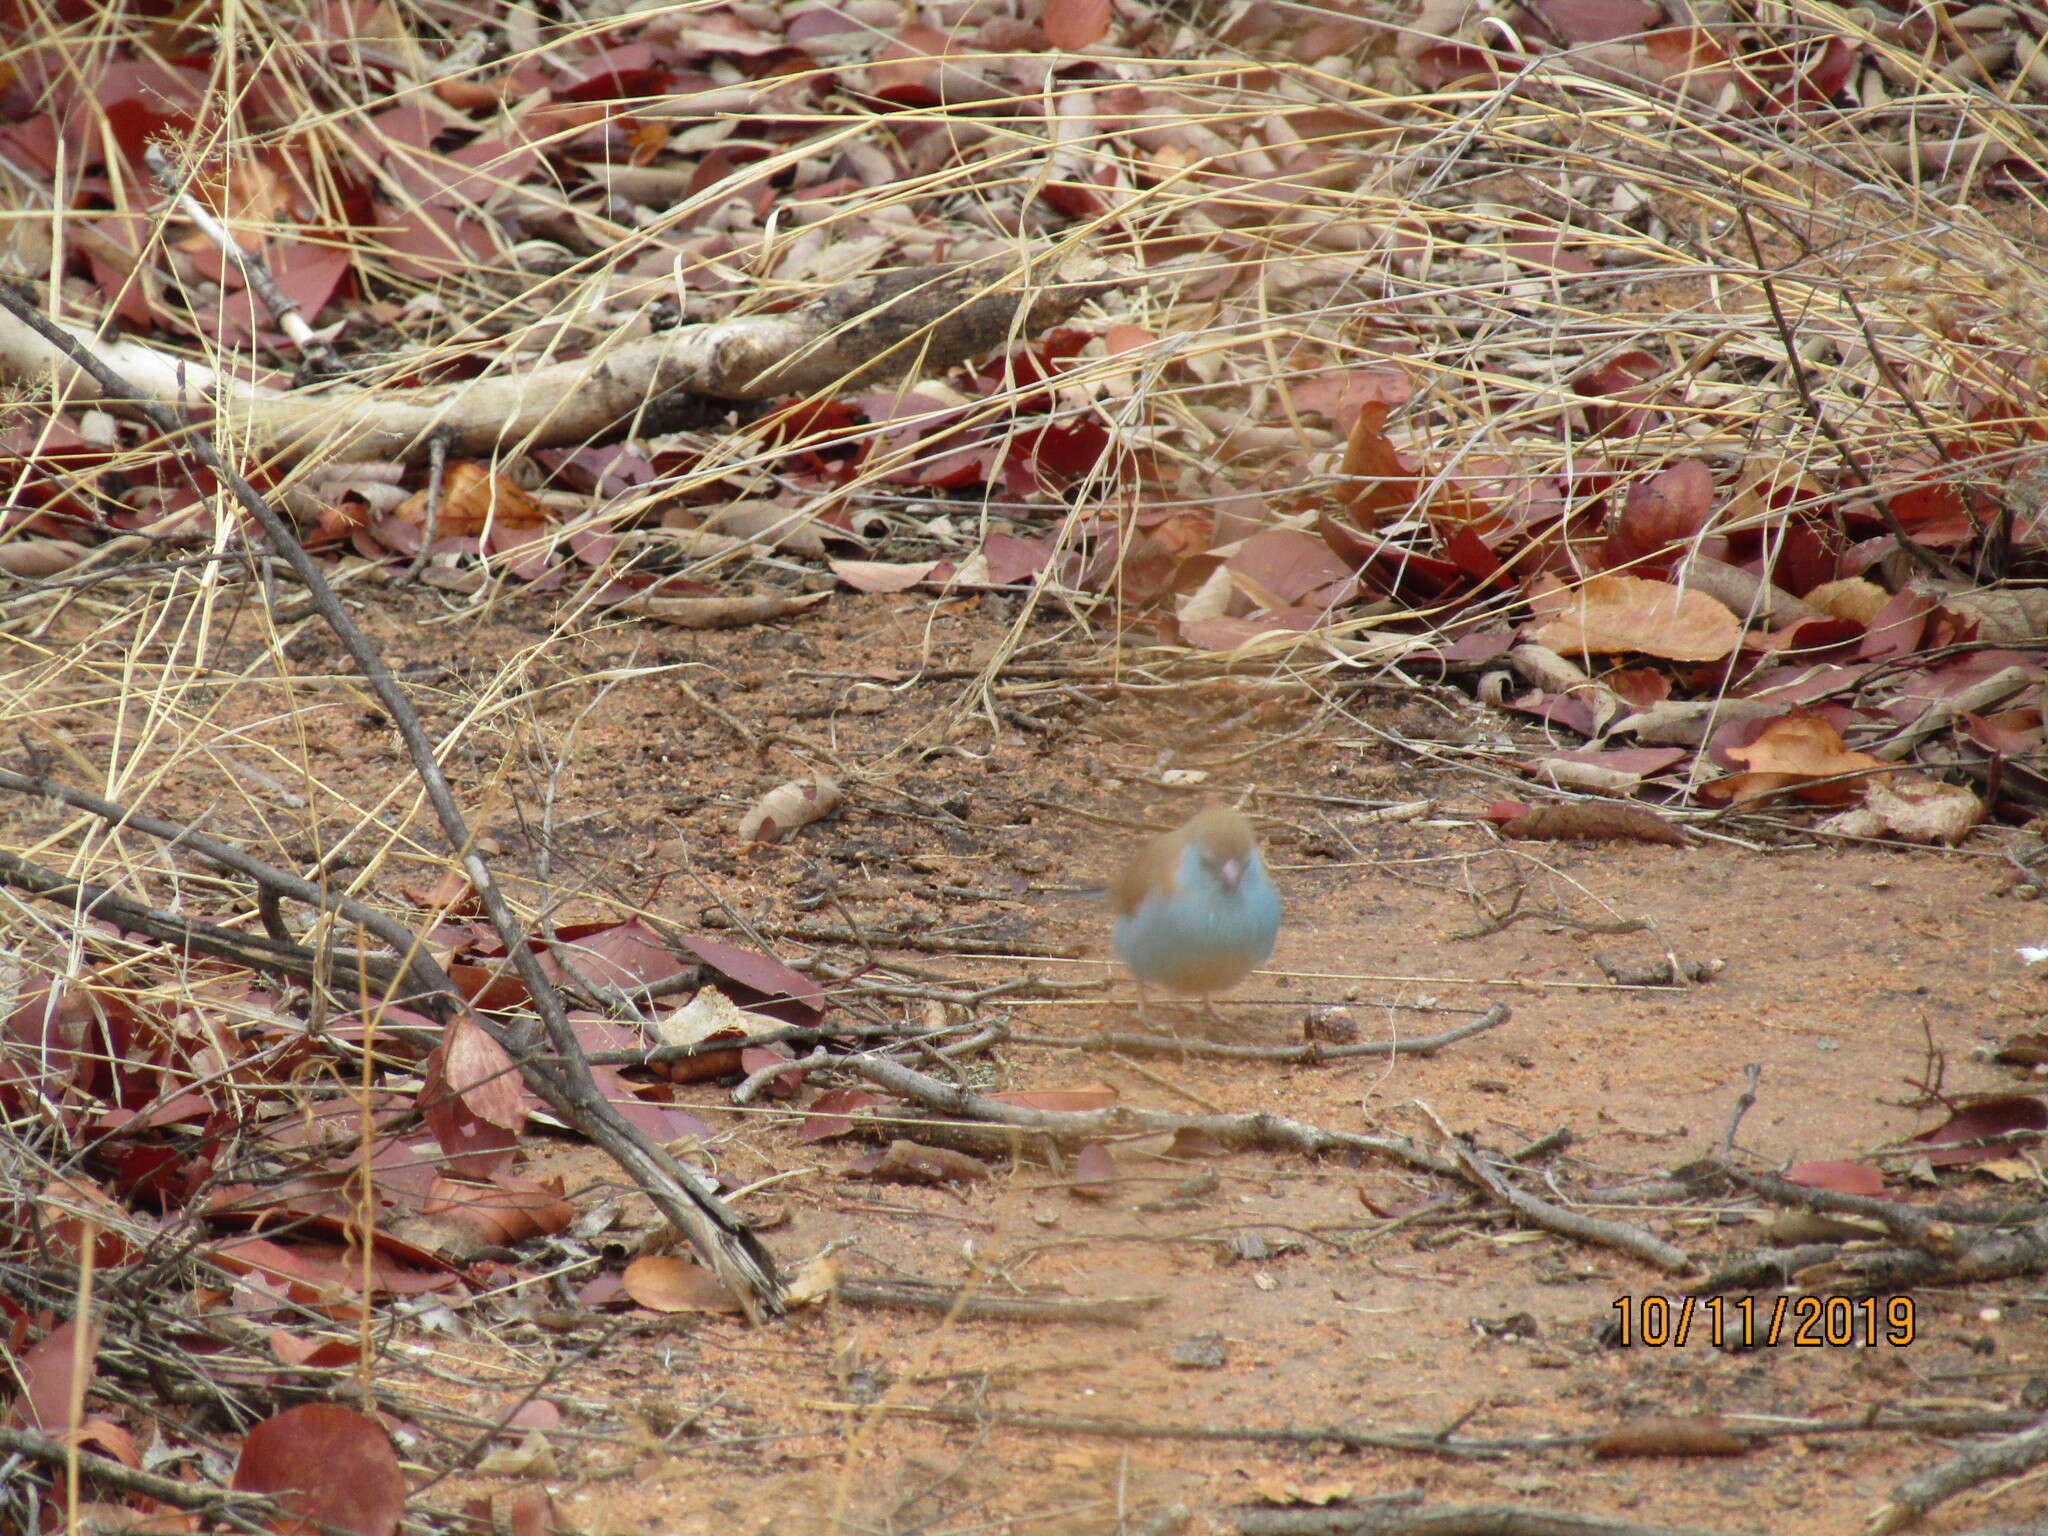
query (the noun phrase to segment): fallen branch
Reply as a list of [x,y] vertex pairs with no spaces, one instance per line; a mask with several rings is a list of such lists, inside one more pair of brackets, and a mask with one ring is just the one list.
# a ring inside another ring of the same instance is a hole
[[1137,1134],[1197,1133],[1231,1147],[1289,1151],[1310,1157],[1340,1150],[1379,1153],[1431,1173],[1474,1183],[1528,1223],[1573,1239],[1617,1248],[1669,1273],[1690,1274],[1700,1267],[1694,1257],[1636,1227],[1580,1214],[1515,1189],[1486,1166],[1474,1150],[1446,1132],[1449,1156],[1405,1137],[1341,1132],[1266,1113],[1185,1115],[1118,1105],[1087,1111],[1044,1110],[1014,1105],[935,1079],[882,1056],[850,1055],[832,1059],[826,1070],[857,1075],[942,1115],[959,1120],[991,1123],[1042,1133],[1069,1144]]
[[932,1312],[949,1318],[1057,1323],[1102,1323],[1133,1326],[1165,1298],[1155,1295],[1098,1298],[1021,1296],[974,1293],[963,1296],[957,1286],[905,1282],[841,1281],[834,1294],[848,1304]]
[[1989,1444],[1970,1447],[1933,1468],[1898,1483],[1887,1503],[1874,1512],[1865,1526],[1865,1536],[1887,1536],[1915,1522],[1938,1505],[1975,1486],[1997,1478],[2018,1476],[2048,1462],[2048,1422]]
[[1128,1032],[1103,1032],[1077,1037],[1013,1034],[1008,1037],[1013,1044],[1073,1049],[1081,1052],[1262,1061],[1311,1066],[1352,1058],[1384,1058],[1396,1055],[1426,1057],[1455,1042],[1498,1027],[1512,1015],[1505,1004],[1496,1004],[1471,1023],[1435,1034],[1368,1043],[1327,1044],[1313,1041],[1295,1045],[1256,1046]]
[[448,452],[466,456],[613,440],[633,430],[648,430],[649,401],[671,392],[735,402],[850,390],[866,382],[941,369],[1063,322],[1089,298],[1122,281],[1107,262],[1085,253],[1046,253],[1010,269],[970,263],[886,273],[844,285],[803,308],[684,327],[578,358],[444,385],[410,389],[348,387],[290,394],[250,383],[135,340],[105,340],[80,327],[31,324],[13,304],[0,319],[0,377],[26,383],[54,373],[60,398],[148,414],[152,408],[185,414],[203,402],[251,454],[274,462],[345,454],[351,458],[425,460],[433,434],[444,434]]

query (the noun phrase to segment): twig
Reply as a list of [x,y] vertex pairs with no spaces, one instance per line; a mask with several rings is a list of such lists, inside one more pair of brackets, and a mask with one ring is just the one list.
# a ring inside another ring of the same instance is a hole
[[65,1443],[36,1431],[0,1425],[0,1449],[61,1470],[74,1459],[84,1475],[97,1482],[151,1498],[180,1510],[211,1510],[247,1531],[260,1532],[265,1528],[256,1517],[276,1518],[281,1512],[275,1500],[269,1495],[191,1483],[125,1466],[118,1461]]
[[1462,1138],[1454,1136],[1425,1104],[1423,1109],[1437,1125],[1465,1177],[1531,1224],[1578,1240],[1618,1248],[1670,1274],[1697,1273],[1701,1265],[1693,1256],[1637,1227],[1585,1215],[1530,1195],[1510,1184]]
[[[104,886],[66,876],[0,849],[0,882],[69,909],[82,921],[91,918],[107,921],[119,928],[186,949],[247,965],[252,969],[312,982],[324,976],[336,952],[325,955],[300,944],[231,929],[199,919],[183,918],[121,895]],[[407,975],[404,969],[381,956],[358,955],[349,957],[372,979],[387,987]]]
[[2019,1475],[2048,1462],[2048,1421],[2025,1431],[1988,1444],[1970,1447],[1933,1468],[1896,1484],[1888,1501],[1872,1514],[1864,1528],[1865,1536],[1890,1536],[1961,1492],[1992,1479]]
[[281,292],[260,256],[244,251],[237,240],[187,188],[179,187],[177,173],[160,147],[150,143],[142,152],[146,164],[185,215],[240,270],[249,292],[253,293],[302,354],[305,375],[310,379],[332,378],[347,371],[347,365],[330,344],[318,336],[302,316],[299,305]]
[[1370,1507],[1346,1509],[1244,1509],[1237,1512],[1237,1529],[1245,1536],[1734,1536],[1738,1534],[1512,1505],[1482,1504],[1426,1508]]
[[845,1056],[833,1059],[831,1070],[856,1074],[942,1114],[964,1120],[990,1122],[1048,1133],[1064,1143],[1130,1134],[1188,1132],[1205,1135],[1232,1146],[1284,1149],[1311,1156],[1333,1151],[1354,1150],[1380,1153],[1433,1173],[1475,1181],[1517,1215],[1532,1224],[1578,1240],[1618,1248],[1670,1273],[1688,1274],[1700,1267],[1691,1256],[1635,1227],[1582,1215],[1514,1189],[1484,1167],[1469,1149],[1445,1132],[1450,1156],[1425,1147],[1407,1138],[1331,1131],[1308,1123],[1270,1114],[1183,1115],[1119,1105],[1092,1111],[1039,1110],[1013,1105],[943,1083],[890,1060],[868,1056]]
[[1314,1065],[1351,1058],[1381,1058],[1397,1055],[1428,1057],[1449,1044],[1498,1027],[1512,1016],[1507,1005],[1496,1003],[1474,1022],[1435,1034],[1380,1042],[1335,1045],[1309,1041],[1298,1045],[1258,1046],[1166,1037],[1152,1034],[1106,1032],[1073,1038],[1019,1034],[1010,1035],[1013,1044],[1068,1048],[1089,1053],[1116,1053],[1146,1056],[1180,1056]]
[[1495,1459],[1508,1453],[1500,1448],[1418,1433],[1371,1432],[1336,1426],[1261,1428],[1233,1425],[1170,1425],[1104,1416],[1068,1415],[935,1404],[841,1404],[825,1402],[812,1405],[827,1411],[932,1420],[982,1427],[1000,1427],[1067,1435],[1084,1434],[1131,1439],[1290,1445],[1351,1451],[1366,1450],[1408,1451],[1456,1460]]
[[[453,992],[452,984],[417,936],[383,912],[322,885],[315,884],[256,859],[231,844],[186,825],[151,816],[92,793],[63,784],[41,775],[27,776],[0,769],[0,788],[38,798],[49,798],[99,816],[115,828],[130,827],[196,853],[219,868],[247,877],[269,896],[283,896],[350,920],[388,945],[422,993]],[[312,954],[283,925],[273,909],[265,912],[265,925],[274,940],[290,948],[277,953],[289,957]],[[103,905],[97,909],[111,917],[114,909]]]
[[1760,1078],[1760,1063],[1748,1063],[1745,1068],[1745,1087],[1737,1100],[1724,1133],[1722,1148],[1724,1157],[1732,1155],[1734,1141],[1740,1122],[1756,1102],[1756,1092]]
[[834,1294],[850,1304],[931,1312],[964,1319],[1134,1325],[1165,1300],[1157,1295],[1093,1298],[1002,1296],[977,1292],[963,1295],[957,1286],[930,1286],[901,1282],[841,1281]]

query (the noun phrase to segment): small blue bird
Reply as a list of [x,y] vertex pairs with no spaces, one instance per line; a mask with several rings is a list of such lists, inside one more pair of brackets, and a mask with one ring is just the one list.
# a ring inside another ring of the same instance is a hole
[[1148,839],[1110,887],[1114,948],[1139,984],[1141,1017],[1147,984],[1207,1000],[1233,986],[1271,955],[1280,921],[1280,901],[1268,877],[1250,823],[1227,807],[1210,807],[1176,830]]

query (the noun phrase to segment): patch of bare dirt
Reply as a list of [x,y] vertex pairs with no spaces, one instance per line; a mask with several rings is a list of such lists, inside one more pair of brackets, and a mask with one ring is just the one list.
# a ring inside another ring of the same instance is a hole
[[[443,728],[465,722],[450,760],[524,900],[548,815],[557,919],[648,911],[680,927],[943,981],[1108,982],[1107,988],[995,1000],[987,1015],[1072,1045],[1010,1045],[964,1070],[984,1089],[1115,1085],[1124,1103],[1191,1112],[1268,1111],[1336,1129],[1438,1138],[1440,1125],[1503,1152],[1567,1131],[1564,1150],[1541,1153],[1538,1191],[1648,1229],[1709,1263],[1760,1241],[1755,1201],[1631,1207],[1627,1187],[1721,1148],[1751,1064],[1761,1072],[1735,1147],[1758,1167],[1860,1155],[1941,1120],[1927,1096],[2011,1087],[1984,1048],[2039,1021],[2039,986],[2014,953],[2043,934],[1987,833],[1956,853],[1802,845],[1787,823],[1728,821],[1688,848],[1503,842],[1478,816],[1512,787],[1480,744],[1511,728],[1446,691],[1383,680],[1334,700],[1250,680],[1162,686],[1142,662],[1047,666],[1075,637],[1039,619],[997,693],[972,688],[1013,616],[998,600],[934,604],[844,595],[790,626],[697,636],[630,624],[550,639],[522,606],[452,621],[425,596],[383,593],[362,614]],[[683,1091],[719,1135],[709,1154],[768,1239],[788,1267],[835,1246],[847,1278],[961,1282],[992,1298],[1048,1286],[1082,1297],[1153,1298],[1136,1324],[1009,1323],[829,1302],[758,1330],[726,1316],[582,1315],[485,1303],[467,1312],[470,1337],[409,1340],[508,1400],[538,1387],[566,1416],[548,1483],[565,1525],[582,1530],[1154,1531],[1232,1529],[1237,1508],[1294,1495],[1521,1503],[1720,1531],[1842,1532],[1957,1441],[1860,1427],[1876,1411],[2037,1409],[2048,1394],[2048,1308],[2038,1280],[1911,1294],[1908,1344],[1740,1350],[1617,1343],[1683,1284],[1617,1252],[1524,1227],[1467,1189],[1379,1158],[1176,1153],[1162,1136],[1121,1141],[1107,1189],[1036,1161],[997,1163],[991,1183],[930,1189],[850,1177],[861,1143],[797,1139],[812,1089],[740,1112],[716,1084]],[[1176,1014],[1190,1041],[1298,1042],[1311,1005],[1346,1003],[1367,1042],[1436,1032],[1499,1000],[1510,1021],[1425,1057],[1366,1056],[1315,1067],[1082,1051],[1095,1032],[1134,1029],[1128,983],[1110,970],[1101,886],[1142,830],[1174,823],[1202,796],[1246,796],[1287,907],[1272,965],[1221,1002],[1221,1024]],[[332,800],[304,822],[310,847],[407,778],[381,722],[310,635],[290,645],[289,704],[262,715],[229,698],[220,727],[245,757],[303,732]],[[1817,1424],[1726,1458],[1593,1459],[1582,1438],[1644,1415],[1707,1413],[1739,1433]],[[767,787],[817,767],[841,776],[847,807],[774,848],[739,848],[732,828]],[[525,1172],[566,1174],[581,1203],[622,1189],[618,1173],[585,1147],[540,1140]],[[1937,1513],[1934,1533],[2033,1518],[2044,1503],[2039,1477]],[[1684,990],[1611,987],[1595,956],[1630,962],[1721,960],[1711,982]],[[1441,1452],[1257,1438],[1312,1430],[1455,1437]],[[2039,1186],[1946,1172],[1945,1199],[2018,1198]],[[434,1497],[504,1493],[513,1482],[463,1476]],[[1422,798],[1433,810],[1395,823],[1375,812]],[[1172,771],[1207,771],[1198,788],[1161,787]],[[505,658],[531,657],[507,702]]]

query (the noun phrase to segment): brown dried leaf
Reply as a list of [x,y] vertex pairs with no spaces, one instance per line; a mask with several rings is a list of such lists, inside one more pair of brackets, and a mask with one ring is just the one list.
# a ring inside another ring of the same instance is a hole
[[1538,806],[1503,824],[1500,830],[1508,837],[1553,840],[1589,839],[1632,840],[1683,847],[1687,841],[1683,830],[1647,807],[1615,803],[1573,802]]
[[[434,529],[436,540],[476,537],[489,525],[502,529],[525,529],[539,526],[548,516],[547,508],[518,486],[476,461],[456,458],[446,465]],[[427,495],[425,488],[401,504],[393,514],[397,519],[425,530]]]
[[1719,660],[1734,651],[1741,641],[1741,623],[1727,607],[1702,593],[1636,577],[1604,575],[1590,578],[1564,598],[1554,615],[1535,630],[1532,639],[1563,654],[1638,652],[1672,660],[1695,661]]
[[829,816],[839,808],[845,797],[837,781],[821,772],[808,781],[796,780],[783,783],[763,795],[744,815],[738,827],[738,836],[742,842],[777,842],[799,828]]
[[633,594],[612,605],[609,612],[629,614],[694,629],[732,628],[764,623],[795,615],[829,598],[829,591],[804,594],[769,593],[752,596],[714,597],[687,597]]
[[628,1295],[642,1307],[659,1312],[691,1311],[720,1313],[742,1311],[737,1298],[707,1268],[673,1256],[653,1255],[637,1258],[627,1265],[620,1279]]
[[273,1494],[285,1510],[305,1521],[361,1536],[394,1536],[404,1509],[408,1488],[387,1434],[373,1419],[334,1403],[312,1403],[289,1409],[253,1426],[246,1437],[231,1483],[236,1490]]
[[850,1170],[853,1174],[881,1181],[931,1185],[935,1184],[981,1182],[991,1178],[990,1170],[976,1158],[950,1149],[925,1146],[905,1139],[896,1139],[883,1154],[856,1159]]
[[1600,1459],[1649,1456],[1734,1456],[1746,1454],[1747,1444],[1727,1431],[1717,1415],[1705,1414],[1696,1416],[1649,1415],[1627,1421],[1601,1436],[1590,1449],[1593,1456]]
[[1788,789],[1810,803],[1842,805],[1855,798],[1870,772],[1888,772],[1892,766],[1869,754],[1850,751],[1833,725],[1815,715],[1795,714],[1770,722],[1749,746],[1727,748],[1726,757],[1748,770],[1704,784],[1699,791],[1700,799],[1719,804],[1762,797]]

